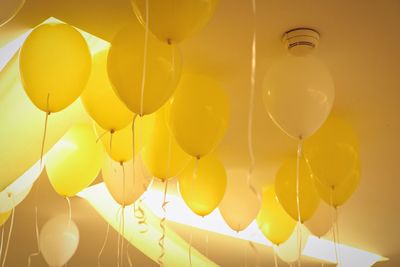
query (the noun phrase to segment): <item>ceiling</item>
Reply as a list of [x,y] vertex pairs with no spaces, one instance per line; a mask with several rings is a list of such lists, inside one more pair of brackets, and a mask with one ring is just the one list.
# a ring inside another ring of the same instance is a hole
[[[352,198],[340,211],[340,233],[342,242],[375,252],[389,258],[389,262],[379,264],[379,266],[400,266],[400,231],[398,227],[400,220],[400,213],[396,212],[400,197],[398,191],[400,187],[400,139],[400,74],[400,32],[397,28],[400,24],[400,0],[365,1],[263,0],[257,2],[257,67],[254,121],[254,143],[256,158],[256,170],[253,182],[260,187],[273,181],[274,174],[282,159],[296,152],[296,143],[280,131],[269,118],[265,111],[260,97],[263,75],[272,62],[285,53],[280,41],[283,31],[300,26],[316,28],[321,34],[321,42],[315,54],[326,63],[334,79],[336,90],[336,96],[333,112],[353,123],[359,134],[361,146],[362,174],[360,186]],[[250,61],[253,24],[251,8],[251,1],[237,1],[221,0],[214,17],[202,32],[180,45],[184,58],[184,68],[214,76],[223,83],[229,95],[231,104],[231,119],[228,131],[217,152],[228,168],[235,166],[247,168],[249,163],[247,148],[247,123],[250,81]],[[16,18],[0,29],[0,46],[47,18],[53,16],[109,41],[115,33],[133,14],[128,0],[27,0],[26,4]],[[83,200],[73,199],[73,213],[83,234],[80,249],[69,266],[93,266],[104,235],[106,224]],[[32,195],[17,210],[16,229],[11,248],[10,266],[23,266],[25,258],[15,256],[26,255],[34,248]],[[243,266],[245,242],[226,237],[210,234],[209,249],[211,259],[223,266]],[[43,220],[64,207],[63,201],[46,185],[41,196],[45,207],[40,212]],[[156,266],[143,255],[132,247],[132,254],[141,262],[140,266]],[[201,251],[204,244],[202,231],[195,231],[194,245]],[[272,261],[271,251],[260,247],[262,265]],[[108,248],[104,257],[105,262],[114,260],[112,248]],[[177,232],[184,235],[189,231],[185,227],[173,225]],[[221,246],[228,246],[226,253],[218,250]],[[254,254],[248,262],[257,260]],[[43,266],[38,261],[34,266]],[[16,0],[5,0],[9,3]]]

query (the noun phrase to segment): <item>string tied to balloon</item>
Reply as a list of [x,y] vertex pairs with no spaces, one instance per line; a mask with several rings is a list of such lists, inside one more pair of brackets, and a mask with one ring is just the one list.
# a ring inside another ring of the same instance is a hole
[[296,174],[296,203],[297,207],[298,223],[297,228],[298,250],[299,256],[297,261],[298,267],[301,267],[301,263],[302,243],[302,238],[301,227],[302,221],[301,221],[300,200],[300,162],[302,155],[302,148],[303,140],[302,136],[299,136],[298,146],[297,151]]
[[168,180],[165,180],[164,182],[165,184],[163,197],[162,208],[163,212],[163,216],[160,221],[160,226],[162,233],[158,243],[161,250],[161,252],[158,258],[158,263],[161,265],[159,266],[164,266],[164,262],[163,259],[165,255],[165,245],[166,229],[165,225],[166,217],[166,208],[169,202],[167,201],[166,200],[167,193],[168,187]]
[[101,248],[98,254],[97,259],[98,267],[102,266],[101,265],[101,257],[107,243],[108,238],[109,234],[110,225],[107,222],[106,234]]
[[[1,267],[5,267],[6,260],[9,248],[10,241],[13,229],[14,223],[15,208],[13,208],[12,211],[11,216],[11,220],[8,234],[3,258]],[[3,240],[3,235],[2,238]]]
[[134,215],[137,220],[138,223],[141,228],[139,232],[142,234],[146,233],[148,230],[147,220],[146,215],[144,211],[142,206],[143,200],[141,197],[138,201],[137,207],[136,208],[136,203],[134,203]]
[[[28,267],[30,267],[32,258],[40,255],[41,253],[39,241],[39,233],[38,212],[38,197],[41,180],[41,177],[39,172],[39,177],[35,185],[35,193],[34,191],[35,199],[34,203],[35,225],[35,234],[37,246],[37,251],[32,253],[28,256]],[[46,103],[46,110],[44,123],[43,138],[42,136],[41,148],[40,157],[39,170],[42,170],[43,166],[43,159],[47,134],[48,123],[48,119],[51,114],[49,110],[50,93],[47,94]]]

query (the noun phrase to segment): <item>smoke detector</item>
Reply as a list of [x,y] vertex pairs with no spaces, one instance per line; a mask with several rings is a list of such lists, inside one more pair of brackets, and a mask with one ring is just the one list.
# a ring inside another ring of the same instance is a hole
[[319,43],[320,35],[316,30],[309,28],[295,28],[285,32],[282,39],[286,47],[290,53],[296,56],[303,56],[309,54],[317,47]]

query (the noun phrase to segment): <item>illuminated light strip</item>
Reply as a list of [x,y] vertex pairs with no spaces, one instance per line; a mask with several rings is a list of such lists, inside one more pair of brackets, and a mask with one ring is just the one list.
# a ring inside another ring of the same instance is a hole
[[[203,218],[194,214],[187,206],[184,202],[181,197],[177,196],[168,195],[167,199],[169,206],[174,208],[167,209],[167,220],[197,228],[249,241],[270,247],[272,247],[271,242],[267,240],[259,229],[255,220],[243,231],[237,233],[228,226],[223,219],[218,209],[213,212],[209,215]],[[371,266],[377,262],[389,260],[377,254],[342,244],[338,244],[340,252],[342,264],[340,267],[364,267]],[[302,255],[321,261],[332,263],[336,263],[334,244],[331,240],[320,239],[314,236],[310,236]],[[162,216],[162,210],[159,204],[162,200],[163,192],[154,188],[150,188],[144,195],[144,203],[158,216]]]
[[[125,226],[123,231],[125,239],[151,259],[156,262],[161,252],[158,243],[162,232],[159,226],[160,219],[156,217],[146,205],[143,205],[148,229],[145,233],[141,233],[143,227],[134,215],[132,205],[125,208]],[[116,203],[108,192],[104,184],[100,183],[84,190],[77,195],[80,197],[86,199],[107,222],[118,232],[119,227],[119,219],[117,215],[120,205]],[[165,253],[164,260],[165,266],[176,267],[185,267],[189,266],[189,260],[188,255],[189,245],[178,235],[166,225]],[[193,248],[192,249],[192,260],[193,266],[209,266],[219,266]],[[161,206],[162,201],[157,204]]]

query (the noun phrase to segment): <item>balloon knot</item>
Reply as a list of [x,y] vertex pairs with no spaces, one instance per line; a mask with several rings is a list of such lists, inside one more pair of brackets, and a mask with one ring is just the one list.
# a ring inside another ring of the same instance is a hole
[[168,37],[167,42],[170,46],[172,44],[172,40],[169,38]]
[[115,132],[114,128],[113,130],[112,128],[110,131],[111,134],[114,134]]

